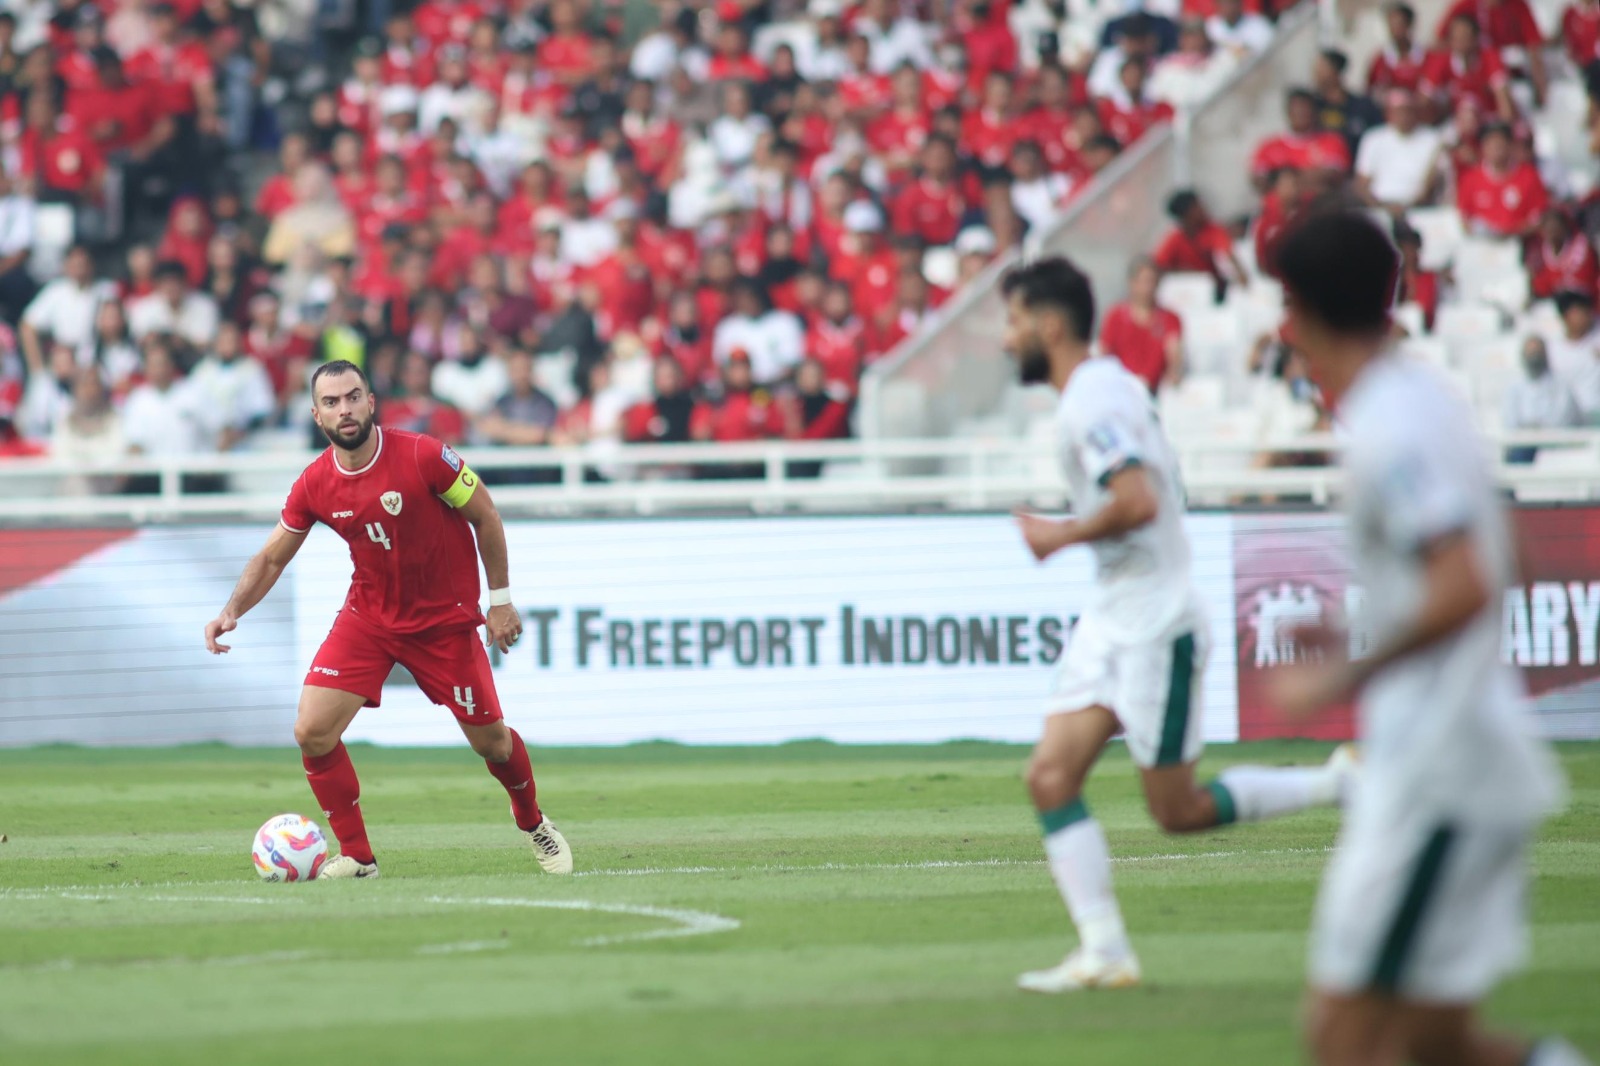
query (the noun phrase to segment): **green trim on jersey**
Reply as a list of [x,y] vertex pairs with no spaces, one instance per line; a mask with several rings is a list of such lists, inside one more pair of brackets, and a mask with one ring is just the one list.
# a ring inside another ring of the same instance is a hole
[[1115,476],[1128,469],[1142,467],[1144,464],[1140,458],[1133,456],[1125,459],[1101,474],[1096,483],[1104,489]]
[[1160,742],[1155,762],[1157,767],[1182,764],[1184,744],[1190,717],[1196,641],[1193,633],[1186,633],[1174,641],[1167,703]]
[[1457,833],[1453,826],[1444,825],[1435,829],[1421,850],[1411,876],[1377,958],[1370,983],[1372,990],[1391,994],[1398,991],[1406,965],[1412,954],[1427,908],[1439,885],[1441,870]]
[[1049,836],[1080,822],[1090,819],[1090,815],[1084,800],[1080,797],[1067,804],[1049,811],[1038,812],[1044,836]]

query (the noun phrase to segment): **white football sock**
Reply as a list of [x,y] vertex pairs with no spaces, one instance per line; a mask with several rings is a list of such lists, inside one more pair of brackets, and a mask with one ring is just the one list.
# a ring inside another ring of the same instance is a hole
[[1279,817],[1317,806],[1330,806],[1338,801],[1338,779],[1325,768],[1238,766],[1223,771],[1216,780],[1232,798],[1236,822],[1255,822]]
[[1044,845],[1052,875],[1079,933],[1080,941],[1087,950],[1113,958],[1128,954],[1130,950],[1119,906],[1113,891],[1109,851],[1103,831],[1096,819],[1085,817],[1044,836]]
[[1541,1040],[1528,1057],[1527,1066],[1589,1066],[1588,1060],[1572,1045],[1564,1039],[1557,1037]]

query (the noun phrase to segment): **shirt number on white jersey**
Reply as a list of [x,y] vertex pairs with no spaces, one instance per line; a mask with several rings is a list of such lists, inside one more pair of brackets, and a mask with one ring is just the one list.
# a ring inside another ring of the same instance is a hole
[[367,523],[365,527],[369,537],[373,542],[382,544],[385,550],[392,550],[392,545],[387,533],[383,528],[381,522]]

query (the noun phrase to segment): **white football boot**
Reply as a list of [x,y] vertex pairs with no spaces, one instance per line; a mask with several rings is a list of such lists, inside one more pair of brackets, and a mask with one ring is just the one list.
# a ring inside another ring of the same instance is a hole
[[1018,988],[1025,991],[1049,994],[1088,989],[1132,988],[1140,985],[1141,973],[1137,958],[1130,952],[1117,956],[1109,956],[1092,952],[1080,947],[1069,954],[1061,964],[1051,969],[1024,973],[1017,979]]
[[1341,808],[1349,805],[1355,789],[1359,784],[1363,770],[1359,747],[1354,743],[1344,743],[1335,749],[1323,766],[1332,777],[1336,793],[1335,804]]
[[317,873],[316,880],[355,878],[364,878],[377,879],[380,875],[379,869],[376,863],[364,864],[347,855],[338,855],[328,860]]
[[526,832],[538,863],[546,873],[561,875],[572,874],[573,862],[571,850],[565,838],[546,817],[532,830]]

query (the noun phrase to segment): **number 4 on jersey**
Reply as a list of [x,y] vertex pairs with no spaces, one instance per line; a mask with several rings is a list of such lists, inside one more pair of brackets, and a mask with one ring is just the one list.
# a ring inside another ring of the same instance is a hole
[[374,542],[381,543],[386,550],[392,550],[392,545],[387,533],[380,522],[375,523],[367,523],[365,527],[370,539]]

